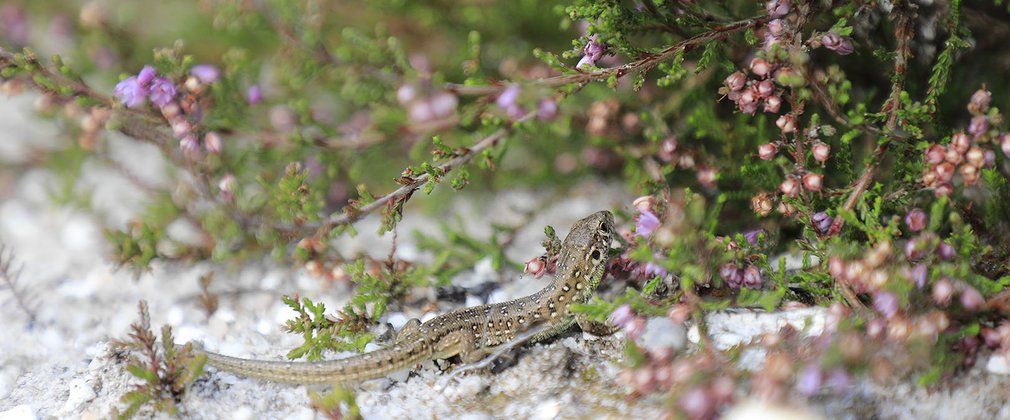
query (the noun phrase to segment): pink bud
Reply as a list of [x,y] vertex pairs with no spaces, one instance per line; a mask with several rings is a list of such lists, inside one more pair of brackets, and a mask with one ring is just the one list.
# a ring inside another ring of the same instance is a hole
[[965,155],[967,162],[975,166],[980,167],[985,164],[985,159],[984,154],[982,150],[979,146],[972,146]]
[[841,55],[846,55],[851,54],[854,50],[851,38],[841,36],[832,32],[830,32],[823,35],[821,39],[822,45],[826,48],[835,52]]
[[784,32],[785,28],[784,22],[780,19],[774,19],[769,21],[766,26],[768,30],[773,36],[777,37],[781,36]]
[[960,304],[966,309],[970,311],[975,311],[985,307],[985,299],[974,287],[966,286],[960,297]]
[[768,161],[773,159],[777,152],[778,147],[772,143],[767,143],[758,146],[758,154],[760,159]]
[[988,128],[988,121],[985,115],[977,115],[971,119],[969,125],[968,130],[973,136],[978,137],[983,136],[987,132]]
[[946,152],[946,148],[944,146],[933,144],[926,149],[925,154],[926,160],[930,163],[935,165],[940,163],[944,161]]
[[787,114],[781,116],[777,119],[776,124],[782,131],[784,133],[791,133],[796,131],[796,124],[795,117],[791,114]]
[[770,96],[765,99],[764,112],[769,113],[775,113],[779,112],[781,105],[782,99],[778,96]]
[[984,89],[979,89],[973,94],[967,107],[968,110],[973,114],[983,114],[988,110],[991,99],[991,92]]
[[771,64],[766,60],[760,57],[756,57],[751,61],[750,65],[750,69],[752,73],[760,77],[766,77],[771,74],[772,68]]
[[820,191],[823,185],[823,175],[815,173],[808,173],[803,176],[803,185],[805,189],[812,192],[816,192]]
[[816,162],[823,163],[827,161],[830,156],[830,147],[828,144],[818,141],[813,144],[812,149],[812,153],[814,158]]
[[225,201],[232,201],[234,197],[234,191],[236,180],[233,174],[229,173],[222,176],[218,184],[218,187],[220,191],[220,198]]
[[637,198],[633,201],[633,205],[639,213],[653,212],[657,201],[654,196],[648,195],[650,196],[642,196]]
[[937,198],[941,197],[948,196],[953,193],[953,186],[949,182],[945,182],[939,184],[934,187],[934,194]]
[[949,162],[945,162],[936,166],[934,170],[940,182],[949,182],[953,177],[955,169],[954,165]]
[[780,191],[785,195],[789,197],[795,197],[799,195],[800,189],[800,185],[796,178],[792,176],[788,176],[780,185]]
[[962,153],[964,152],[959,152],[952,147],[948,147],[946,150],[945,157],[946,162],[956,165],[960,163],[963,158]]
[[699,183],[703,186],[707,188],[714,188],[716,185],[717,172],[714,169],[705,167],[698,170],[697,175],[697,179]]
[[775,90],[774,83],[770,80],[764,80],[757,83],[757,91],[760,97],[767,97],[773,94]]
[[745,85],[747,79],[743,72],[737,71],[730,75],[724,80],[724,84],[732,91],[736,91],[742,89]]
[[678,141],[674,135],[663,140],[660,144],[658,154],[658,158],[662,161],[668,163],[674,161],[677,156]]
[[524,271],[525,273],[530,274],[534,276],[534,278],[541,278],[546,271],[546,262],[542,257],[537,257],[532,259],[527,262]]
[[959,171],[963,178],[964,183],[967,185],[974,185],[978,181],[979,177],[979,172],[977,167],[970,164],[966,164],[961,166]]
[[1010,157],[1010,133],[1007,133],[1000,136],[1000,146],[1003,153],[1008,157]]
[[990,168],[994,167],[995,163],[995,152],[992,150],[985,150],[983,153],[983,164],[982,166],[986,168]]
[[791,0],[768,0],[766,3],[766,10],[769,16],[773,18],[780,18],[788,14],[790,11],[792,4]]
[[953,294],[954,288],[952,283],[947,277],[942,277],[933,285],[932,292],[932,297],[935,303],[942,306],[949,304]]
[[217,133],[212,131],[207,133],[204,139],[205,143],[205,147],[209,153],[216,154],[221,153],[223,146],[221,138]]
[[907,214],[905,218],[905,222],[908,227],[911,231],[916,232],[920,231],[925,228],[927,220],[927,216],[924,211],[918,208],[914,208]]
[[962,132],[958,132],[953,135],[950,143],[951,147],[959,153],[964,153],[970,148],[971,144],[971,139],[966,133]]

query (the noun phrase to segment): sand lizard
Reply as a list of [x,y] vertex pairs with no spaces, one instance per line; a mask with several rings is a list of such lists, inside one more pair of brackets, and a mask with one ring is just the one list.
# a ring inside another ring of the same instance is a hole
[[599,334],[614,332],[612,327],[577,316],[568,309],[572,303],[585,303],[595,291],[605,273],[614,228],[613,215],[608,211],[600,211],[576,222],[561,246],[555,278],[550,285],[531,295],[510,301],[454,310],[423,323],[415,318],[408,321],[391,345],[374,351],[342,359],[318,362],[286,362],[243,359],[207,352],[208,362],[217,368],[247,376],[290,383],[342,383],[381,377],[431,359],[442,359],[458,355],[464,363],[476,362],[527,331],[537,330],[530,340],[536,342],[558,335],[577,323],[586,331]]

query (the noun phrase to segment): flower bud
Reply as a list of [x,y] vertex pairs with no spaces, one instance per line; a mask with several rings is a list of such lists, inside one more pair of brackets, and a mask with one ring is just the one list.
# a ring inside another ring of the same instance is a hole
[[828,144],[818,141],[813,144],[812,149],[812,154],[815,160],[819,163],[823,163],[827,161],[830,156],[830,147]]
[[769,16],[773,18],[780,18],[788,14],[792,6],[791,0],[768,0],[766,3],[766,10]]
[[1010,133],[1005,133],[1000,136],[1000,146],[1003,153],[1008,157],[1010,157]]
[[766,60],[763,58],[757,57],[752,60],[750,64],[750,68],[751,72],[757,76],[762,77],[766,77],[770,75],[772,71],[772,65]]
[[983,308],[985,305],[985,299],[974,287],[966,286],[960,297],[960,304],[966,309],[970,311],[976,311]]
[[808,173],[803,176],[803,185],[806,190],[813,192],[818,192],[822,189],[823,183],[823,175],[816,173]]
[[768,96],[765,100],[763,111],[767,113],[776,113],[780,111],[782,101],[779,96]]
[[773,19],[767,23],[766,27],[771,35],[775,37],[780,37],[784,33],[785,27],[783,20],[779,19]]
[[958,165],[962,162],[963,158],[962,152],[959,152],[952,147],[947,147],[945,155],[945,161],[950,163],[954,165]]
[[633,201],[633,205],[639,213],[652,212],[658,200],[653,196],[649,195],[650,196],[642,196],[637,198]]
[[950,146],[959,153],[964,153],[970,148],[971,144],[971,140],[967,134],[963,132],[959,132],[952,135]]
[[721,266],[719,270],[719,275],[729,288],[739,288],[743,283],[744,270],[739,269],[735,263],[730,262]]
[[756,86],[757,92],[761,98],[767,97],[773,94],[775,90],[774,83],[770,80],[764,80],[757,83]]
[[985,115],[977,115],[971,119],[969,125],[968,130],[973,136],[978,137],[983,136],[988,130],[988,121]]
[[927,221],[927,216],[924,211],[918,208],[913,208],[905,217],[905,222],[908,227],[912,232],[916,232],[920,231],[925,228]]
[[841,36],[832,32],[822,35],[821,42],[824,47],[835,52],[840,55],[846,55],[851,54],[854,50],[851,38]]
[[206,134],[204,139],[205,143],[205,147],[209,153],[216,154],[222,153],[223,145],[222,140],[220,136],[215,132],[211,131]]
[[944,161],[946,153],[946,149],[944,146],[933,144],[926,149],[925,154],[926,161],[931,164],[938,164]]
[[934,168],[934,171],[937,175],[938,180],[943,183],[949,182],[953,177],[955,169],[954,165],[949,162],[945,162],[938,165]]
[[973,114],[983,114],[988,110],[991,99],[991,92],[984,89],[979,89],[973,94],[967,107],[968,110]]
[[956,255],[954,248],[949,244],[945,242],[942,242],[937,245],[936,252],[937,255],[941,260],[948,261],[952,260]]
[[950,301],[952,297],[954,289],[953,284],[948,278],[944,277],[938,280],[933,286],[931,295],[935,303],[942,306],[946,306]]
[[800,185],[796,178],[792,176],[789,176],[781,183],[779,188],[781,192],[785,195],[789,197],[795,197],[799,195],[800,189]]
[[787,114],[779,117],[776,122],[777,127],[784,133],[791,133],[796,131],[796,124],[795,117],[791,114]]
[[772,210],[773,205],[770,197],[768,193],[763,193],[752,197],[751,202],[751,207],[755,212],[761,216],[765,216],[769,214]]
[[833,218],[829,216],[826,212],[821,211],[816,213],[811,217],[811,221],[818,232],[823,234],[827,232],[833,222]]
[[978,182],[979,176],[979,172],[977,167],[970,164],[965,164],[960,167],[960,172],[966,185],[973,185]]
[[753,289],[757,289],[761,287],[763,282],[763,279],[758,268],[754,265],[750,265],[743,271],[743,281],[742,286]]
[[758,146],[758,154],[760,159],[768,161],[773,159],[777,152],[778,147],[773,143],[767,143]]
[[740,71],[736,71],[727,77],[724,81],[725,86],[727,87],[732,91],[738,91],[742,89],[745,85],[747,78],[745,74]]
[[934,187],[934,194],[937,198],[942,197],[948,196],[953,193],[953,186],[948,182],[944,182]]
[[967,152],[965,156],[967,162],[974,166],[978,167],[982,167],[985,163],[985,159],[983,151],[979,146],[972,146]]

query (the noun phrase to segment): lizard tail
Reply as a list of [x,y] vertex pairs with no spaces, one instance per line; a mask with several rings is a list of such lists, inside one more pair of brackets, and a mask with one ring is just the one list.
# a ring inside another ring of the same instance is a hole
[[343,359],[318,362],[293,362],[254,360],[233,357],[211,352],[206,352],[208,363],[216,368],[245,376],[282,382],[302,384],[323,384],[352,382],[381,377],[393,372],[408,368],[430,357],[430,352],[414,351],[419,349],[397,346],[389,347]]

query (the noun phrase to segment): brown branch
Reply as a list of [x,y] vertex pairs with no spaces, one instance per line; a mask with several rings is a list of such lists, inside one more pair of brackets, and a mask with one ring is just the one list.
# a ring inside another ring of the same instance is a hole
[[[529,83],[545,87],[555,87],[578,83],[583,84],[594,81],[603,80],[613,76],[620,78],[630,74],[637,74],[649,71],[661,62],[671,59],[680,51],[690,51],[708,42],[724,38],[732,33],[761,25],[767,20],[767,16],[760,16],[717,27],[711,30],[668,47],[661,51],[643,58],[617,67],[602,69],[590,72],[583,72],[579,70],[575,73],[539,79]],[[508,82],[502,82],[494,85],[472,86],[448,83],[444,86],[447,90],[458,95],[491,95],[500,92],[512,83]]]
[[[901,108],[900,97],[904,87],[905,73],[908,59],[911,55],[910,43],[914,32],[913,22],[909,6],[906,2],[900,1],[895,3],[892,13],[895,21],[895,35],[897,43],[892,86],[889,98],[884,104],[881,111],[888,115],[885,125],[884,138],[877,147],[874,154],[866,165],[862,174],[853,186],[853,190],[842,206],[843,211],[852,211],[869,186],[888,148],[890,142],[901,138],[896,132],[899,123],[898,114]],[[829,229],[826,236],[838,234],[844,225],[844,217],[836,217]]]

